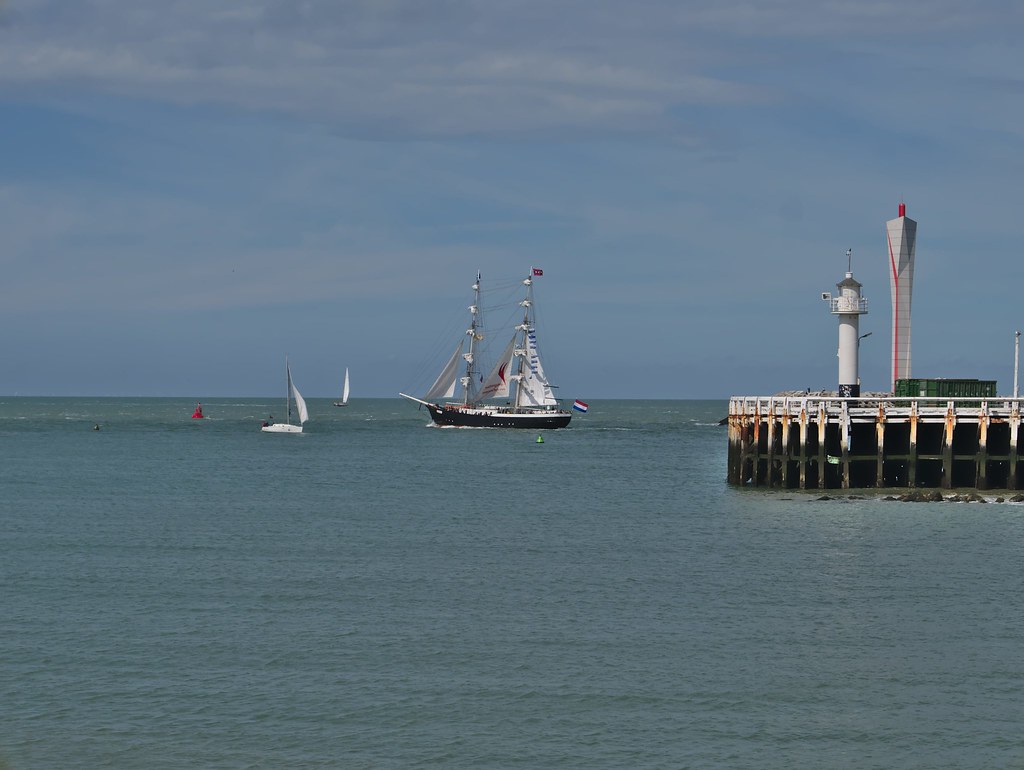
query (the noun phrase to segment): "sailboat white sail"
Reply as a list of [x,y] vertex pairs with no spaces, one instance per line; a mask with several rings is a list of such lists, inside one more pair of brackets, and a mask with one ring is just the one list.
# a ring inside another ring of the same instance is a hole
[[334,402],[335,407],[342,407],[347,406],[350,391],[349,374],[348,368],[346,367],[345,371],[343,388],[341,401]]
[[536,333],[531,327],[527,332],[527,360],[519,384],[519,390],[521,403],[532,406],[558,406],[551,386],[546,379],[537,348]]
[[[401,393],[403,397],[426,406],[435,424],[446,426],[478,427],[559,428],[570,424],[571,412],[560,408],[540,361],[533,312],[533,277],[543,275],[543,270],[532,268],[523,284],[526,288],[526,296],[519,304],[524,310],[521,322],[516,325],[512,338],[485,379],[477,367],[476,343],[484,339],[480,314],[480,273],[473,287],[475,301],[470,306],[471,324],[465,335],[469,338],[469,352],[462,353],[465,337],[459,344],[437,379],[422,399]],[[457,381],[463,384],[462,400],[457,403],[440,403],[442,399],[450,399],[455,394]],[[504,405],[490,405],[485,401],[499,399],[507,400]],[[458,374],[460,356],[465,363],[465,370],[460,378]]]
[[507,398],[510,392],[510,387],[513,376],[513,366],[516,338],[515,335],[510,341],[481,388],[479,394],[479,399]]
[[300,393],[291,377],[290,368],[288,374],[289,385],[291,396],[295,403],[300,426],[309,420],[306,402]]
[[[307,407],[304,399],[294,383],[287,358],[286,359],[286,374],[287,378],[286,397],[286,423],[263,424],[262,432],[283,433],[303,433],[302,425],[309,419]],[[298,424],[292,424],[291,401],[295,402],[296,412],[298,419]]]
[[434,383],[425,395],[425,399],[432,400],[452,398],[456,387],[459,361],[461,360],[464,341],[460,340],[453,354]]

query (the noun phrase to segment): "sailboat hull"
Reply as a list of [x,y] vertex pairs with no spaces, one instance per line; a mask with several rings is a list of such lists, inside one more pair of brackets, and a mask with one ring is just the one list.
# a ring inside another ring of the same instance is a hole
[[303,429],[301,425],[297,425],[276,423],[264,426],[260,429],[264,432],[277,433],[302,433]]
[[434,423],[441,426],[470,427],[538,429],[554,429],[569,426],[572,414],[562,410],[538,410],[528,411],[497,408],[463,407],[451,405],[442,406],[431,404],[427,407]]

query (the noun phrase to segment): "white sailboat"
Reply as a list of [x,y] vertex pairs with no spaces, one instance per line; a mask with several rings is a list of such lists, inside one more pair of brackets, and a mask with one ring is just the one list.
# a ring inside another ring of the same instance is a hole
[[[434,423],[445,426],[480,427],[503,427],[537,429],[566,427],[571,419],[571,412],[560,408],[540,361],[534,317],[533,278],[544,274],[539,268],[532,268],[524,284],[527,296],[519,303],[524,310],[522,321],[514,327],[512,338],[485,380],[477,369],[476,345],[483,337],[480,319],[480,274],[473,286],[474,302],[469,308],[471,315],[470,327],[466,332],[469,348],[464,354],[465,336],[459,343],[440,375],[422,399],[400,393],[403,397],[426,406]],[[463,390],[462,401],[442,403],[443,399],[452,399],[460,382]],[[485,402],[490,399],[505,399],[505,405],[493,405]],[[464,375],[458,378],[460,360],[465,362]],[[513,384],[516,390],[510,400]]]
[[[308,413],[305,401],[293,381],[289,364],[286,357],[286,373],[287,377],[286,400],[286,422],[270,424],[264,422],[262,432],[281,433],[302,433],[303,429],[302,425],[308,420]],[[298,419],[298,424],[292,424],[292,401],[294,401],[296,415]]]
[[334,406],[339,407],[343,407],[347,406],[350,391],[349,376],[349,369],[346,367],[341,401],[334,402]]

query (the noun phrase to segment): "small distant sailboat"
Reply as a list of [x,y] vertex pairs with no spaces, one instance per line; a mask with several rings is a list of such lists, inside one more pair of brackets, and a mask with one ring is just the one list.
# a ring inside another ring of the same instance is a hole
[[349,369],[346,367],[341,401],[334,402],[334,407],[343,407],[347,406],[350,391],[349,376]]
[[[286,357],[287,388],[286,393],[286,422],[270,424],[264,422],[262,432],[283,433],[302,433],[303,429],[302,425],[309,419],[305,401],[293,382],[289,364]],[[293,399],[295,403],[295,409],[298,419],[298,424],[292,424],[292,403]]]

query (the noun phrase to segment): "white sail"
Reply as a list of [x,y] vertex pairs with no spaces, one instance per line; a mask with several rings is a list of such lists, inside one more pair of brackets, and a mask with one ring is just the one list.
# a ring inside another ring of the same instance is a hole
[[432,401],[452,397],[455,391],[458,369],[461,358],[464,340],[460,341],[454,353],[434,383],[424,396],[425,400]]
[[308,419],[308,413],[305,401],[293,381],[291,375],[289,366],[288,373],[288,381],[291,397],[295,402],[300,424],[305,423]]
[[505,350],[481,388],[479,394],[481,399],[502,398],[508,398],[512,376],[512,363],[514,354],[515,336],[513,336]]
[[348,399],[350,390],[349,379],[349,371],[346,366],[342,398],[342,403],[347,404]]
[[531,327],[527,332],[527,345],[526,358],[522,372],[523,376],[519,384],[519,404],[531,406],[556,406],[558,402],[553,393],[552,389],[545,376],[537,348],[536,333]]

